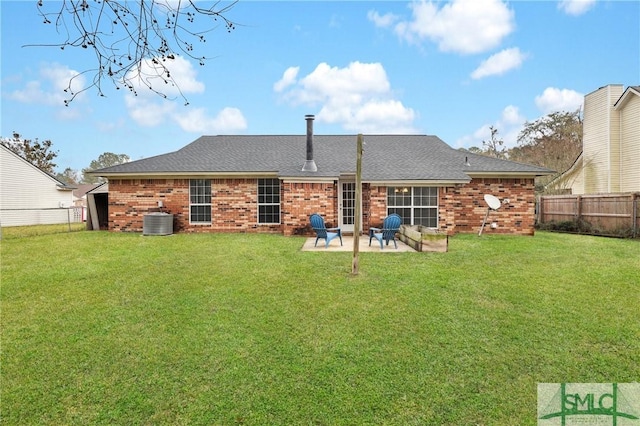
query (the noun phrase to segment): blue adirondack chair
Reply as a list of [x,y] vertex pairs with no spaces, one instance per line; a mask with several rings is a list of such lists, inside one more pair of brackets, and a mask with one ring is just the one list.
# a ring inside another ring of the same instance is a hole
[[340,228],[326,228],[324,220],[319,214],[315,213],[310,216],[310,222],[312,227],[316,233],[317,237],[315,242],[314,247],[317,246],[318,239],[325,239],[325,247],[327,247],[332,239],[339,236],[341,247],[342,245],[342,239],[341,232]]
[[383,220],[383,224],[382,228],[371,227],[369,231],[370,240],[369,245],[370,247],[373,238],[377,239],[380,243],[381,249],[383,249],[383,241],[385,241],[387,246],[389,245],[389,241],[393,240],[395,248],[397,249],[397,243],[395,237],[396,232],[398,232],[402,221],[401,217],[395,213],[388,216]]

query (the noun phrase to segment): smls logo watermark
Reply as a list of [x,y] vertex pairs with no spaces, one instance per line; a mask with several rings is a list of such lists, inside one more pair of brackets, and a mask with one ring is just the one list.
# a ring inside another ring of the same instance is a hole
[[640,383],[538,383],[538,426],[571,426],[575,425],[604,426],[640,426]]

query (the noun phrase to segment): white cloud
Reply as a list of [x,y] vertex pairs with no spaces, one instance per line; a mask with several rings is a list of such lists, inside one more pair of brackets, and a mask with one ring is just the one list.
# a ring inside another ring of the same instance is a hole
[[[171,98],[175,98],[184,94],[202,93],[205,87],[203,83],[197,80],[197,73],[194,69],[191,62],[179,56],[172,60],[168,59],[160,63],[153,63],[152,60],[146,60],[141,63],[140,67],[130,71],[127,75],[128,80],[134,87],[139,96],[158,97],[154,90]],[[166,77],[164,68],[168,69],[170,78],[176,83],[174,84]],[[149,85],[153,90],[149,90]]]
[[493,55],[481,63],[477,69],[473,71],[471,75],[472,79],[479,79],[494,75],[501,75],[513,69],[519,68],[526,57],[518,48],[512,48],[508,49],[505,49],[500,52]]
[[490,140],[491,136],[490,126],[498,130],[497,137],[503,140],[505,148],[511,148],[517,145],[517,138],[525,123],[526,119],[520,112],[516,106],[510,105],[503,109],[500,118],[493,123],[489,124],[485,124],[480,127],[470,135],[463,136],[454,144],[458,147],[463,147],[468,148],[474,146],[480,148],[484,147],[482,142]]
[[370,101],[363,105],[357,112],[355,116],[355,126],[352,122],[347,129],[356,132],[379,133],[415,133],[415,129],[412,123],[416,119],[416,114],[413,109],[405,107],[399,100],[388,100],[386,101]]
[[331,98],[346,98],[352,101],[359,102],[364,95],[389,93],[390,86],[384,69],[380,63],[369,63],[351,62],[347,68],[330,67],[327,63],[320,63],[313,72],[302,79],[300,83],[304,90],[302,96],[309,101],[320,101]]
[[[517,145],[517,138],[523,128],[527,118],[522,115],[517,106],[509,105],[501,112],[500,118],[493,123],[488,123],[483,125],[470,135],[466,135],[456,141],[455,146],[468,148],[473,146],[482,148],[482,141],[490,139],[490,125],[498,130],[498,135],[504,142],[505,148],[511,148]],[[572,112],[582,107],[583,103],[584,95],[578,92],[566,89],[560,89],[549,87],[540,95],[535,97],[535,103],[542,113],[543,116],[553,112],[563,111],[568,112]]]
[[153,127],[172,122],[177,124],[183,131],[200,134],[219,134],[237,132],[247,129],[247,121],[239,109],[231,107],[225,107],[215,115],[211,115],[206,108],[197,108],[190,106],[184,106],[172,101],[138,96],[127,94],[125,98],[125,103],[131,118],[141,126]]
[[525,117],[521,115],[519,109],[513,105],[509,105],[503,110],[499,124],[503,124],[507,126],[516,125],[521,125],[526,121]]
[[410,108],[405,107],[399,100],[395,99],[385,71],[380,63],[368,63],[352,62],[346,68],[332,67],[328,64],[322,62],[310,73],[289,86],[282,94],[284,100],[294,105],[320,106],[320,110],[316,117],[318,121],[341,125],[344,129],[356,132],[379,133],[411,133],[416,131],[412,124],[417,114]]
[[190,62],[181,57],[163,63],[178,86],[165,84],[162,77],[158,77],[158,73],[162,74],[162,66],[146,61],[141,68],[141,76],[134,76],[134,83],[138,97],[128,92],[125,96],[125,104],[131,118],[141,126],[152,127],[171,122],[175,122],[183,131],[202,134],[215,134],[235,132],[246,129],[247,125],[246,120],[239,109],[230,107],[224,108],[215,115],[210,114],[205,108],[185,107],[175,102],[161,98],[155,93],[147,88],[141,78],[145,79],[156,90],[166,95],[170,98],[179,96],[181,91],[183,95],[203,93],[206,85],[197,79],[197,75]]
[[204,134],[229,134],[246,129],[247,123],[240,109],[227,107],[222,110],[214,117],[207,117],[207,111],[203,108],[192,109],[181,115],[175,115],[174,118],[183,130],[190,132]]
[[154,127],[164,123],[173,116],[176,108],[175,103],[168,101],[160,101],[130,94],[125,94],[125,104],[132,119],[141,126]]
[[39,103],[52,104],[48,101],[51,99],[51,96],[45,96],[43,89],[41,87],[41,81],[30,81],[26,83],[23,89],[16,90],[10,93],[9,96],[10,98],[19,102],[26,103]]
[[438,3],[423,0],[410,5],[413,15],[411,21],[403,21],[396,24],[395,31],[400,37],[411,43],[418,43],[426,39],[436,43],[441,51],[465,54],[473,54],[483,52],[498,46],[504,38],[515,29],[514,14],[505,3],[499,0],[456,0],[444,3],[440,9]]
[[283,91],[286,88],[296,83],[296,79],[300,68],[298,67],[290,67],[283,73],[283,77],[277,82],[273,84],[274,91],[279,92]]
[[535,104],[543,114],[547,114],[560,111],[572,112],[582,107],[584,99],[584,95],[575,91],[567,89],[560,89],[552,87],[549,87],[545,89],[543,93],[535,98]]
[[367,17],[369,21],[373,22],[376,27],[385,28],[389,27],[395,23],[399,18],[398,16],[391,13],[388,13],[384,15],[380,15],[376,10],[372,10],[367,13]]
[[[19,102],[31,104],[39,104],[59,107],[64,106],[64,100],[70,99],[73,93],[78,93],[73,102],[78,103],[84,96],[84,92],[80,91],[85,88],[86,80],[84,75],[63,65],[56,63],[42,63],[38,72],[39,78],[35,80],[28,81],[25,85],[23,89],[16,90],[8,94],[8,97]],[[59,117],[65,119],[75,118],[80,116],[80,112],[73,108],[74,103],[63,111],[59,113]]]
[[569,15],[576,16],[584,14],[595,6],[597,0],[561,0],[558,4],[558,9],[559,9]]

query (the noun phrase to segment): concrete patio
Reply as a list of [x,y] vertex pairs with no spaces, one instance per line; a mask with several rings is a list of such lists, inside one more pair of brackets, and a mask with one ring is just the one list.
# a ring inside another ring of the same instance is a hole
[[[330,243],[328,248],[325,248],[325,240],[321,238],[318,242],[317,247],[314,247],[316,237],[312,237],[307,239],[302,247],[302,251],[341,252],[353,252],[353,248],[354,240],[353,236],[342,236],[343,244],[341,247],[339,238],[334,238]],[[416,251],[404,243],[396,239],[397,245],[397,250],[391,241],[388,247],[386,244],[382,250],[381,250],[379,242],[374,239],[369,247],[369,237],[364,235],[359,237],[359,252],[366,252],[392,253],[409,252],[414,252]]]

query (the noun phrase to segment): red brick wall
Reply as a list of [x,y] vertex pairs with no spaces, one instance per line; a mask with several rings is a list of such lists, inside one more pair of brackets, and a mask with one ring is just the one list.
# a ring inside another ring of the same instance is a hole
[[[181,179],[115,179],[109,181],[109,229],[115,231],[132,231],[141,232],[143,228],[143,218],[145,214],[160,210],[174,214],[174,232],[181,230],[180,224],[188,220],[189,186],[189,180]],[[158,208],[158,201],[162,201],[164,206],[162,210]]]
[[368,214],[368,220],[362,222],[366,225],[362,228],[368,232],[368,227],[381,227],[383,220],[387,215],[387,206],[386,202],[387,194],[387,186],[370,186],[369,196],[370,200]]
[[[174,214],[174,232],[255,232],[278,233],[282,232],[282,225],[257,225],[257,179],[212,179],[212,224],[189,224],[189,179],[134,179],[132,180],[109,180],[109,230],[141,232],[143,228],[143,219],[145,214],[159,210]],[[163,201],[164,208],[158,209],[158,201]]]
[[[534,235],[534,179],[474,179],[468,184],[439,188],[439,219],[438,228],[450,235],[457,233],[471,233],[479,231],[488,208],[484,200],[484,194],[492,194],[501,199],[508,198],[510,202],[504,205],[496,212],[491,211],[483,233],[519,234]],[[370,214],[368,226],[380,226],[387,213],[386,198],[386,187],[382,186],[371,187],[370,196]],[[492,222],[496,222],[497,228],[493,229],[489,226]]]
[[[109,230],[142,232],[144,214],[158,210],[158,201],[162,201],[164,207],[160,210],[174,214],[174,232],[254,232],[281,233],[288,235],[313,233],[308,225],[308,216],[315,212],[321,213],[329,226],[338,226],[338,186],[332,183],[281,183],[281,225],[257,225],[257,179],[212,179],[212,224],[192,226],[189,222],[189,179],[123,179],[109,181]],[[474,179],[468,184],[439,188],[439,228],[449,234],[478,232],[487,210],[483,197],[487,192],[501,199],[508,198],[510,203],[502,206],[499,211],[490,213],[488,224],[495,221],[499,227],[492,229],[487,225],[483,233],[501,233],[534,235],[534,179]],[[367,231],[370,226],[379,226],[386,215],[386,187],[365,184],[363,186],[363,231]]]
[[337,226],[338,222],[338,201],[337,186],[332,183],[295,183],[287,182],[282,184],[282,193],[281,202],[282,206],[281,215],[281,219],[283,223],[283,235],[295,235],[293,234],[310,235],[312,231],[309,226],[309,216],[314,213],[319,213],[323,216],[328,227]]
[[[508,198],[510,203],[501,205],[499,210],[490,212],[483,234],[511,234],[534,235],[535,211],[534,179],[481,178],[472,180],[469,184],[441,189],[440,227],[447,229],[449,233],[475,233],[479,231],[487,211],[487,206],[484,200],[484,194],[491,194],[502,200]],[[497,225],[497,229],[492,229],[489,225],[494,221]]]

